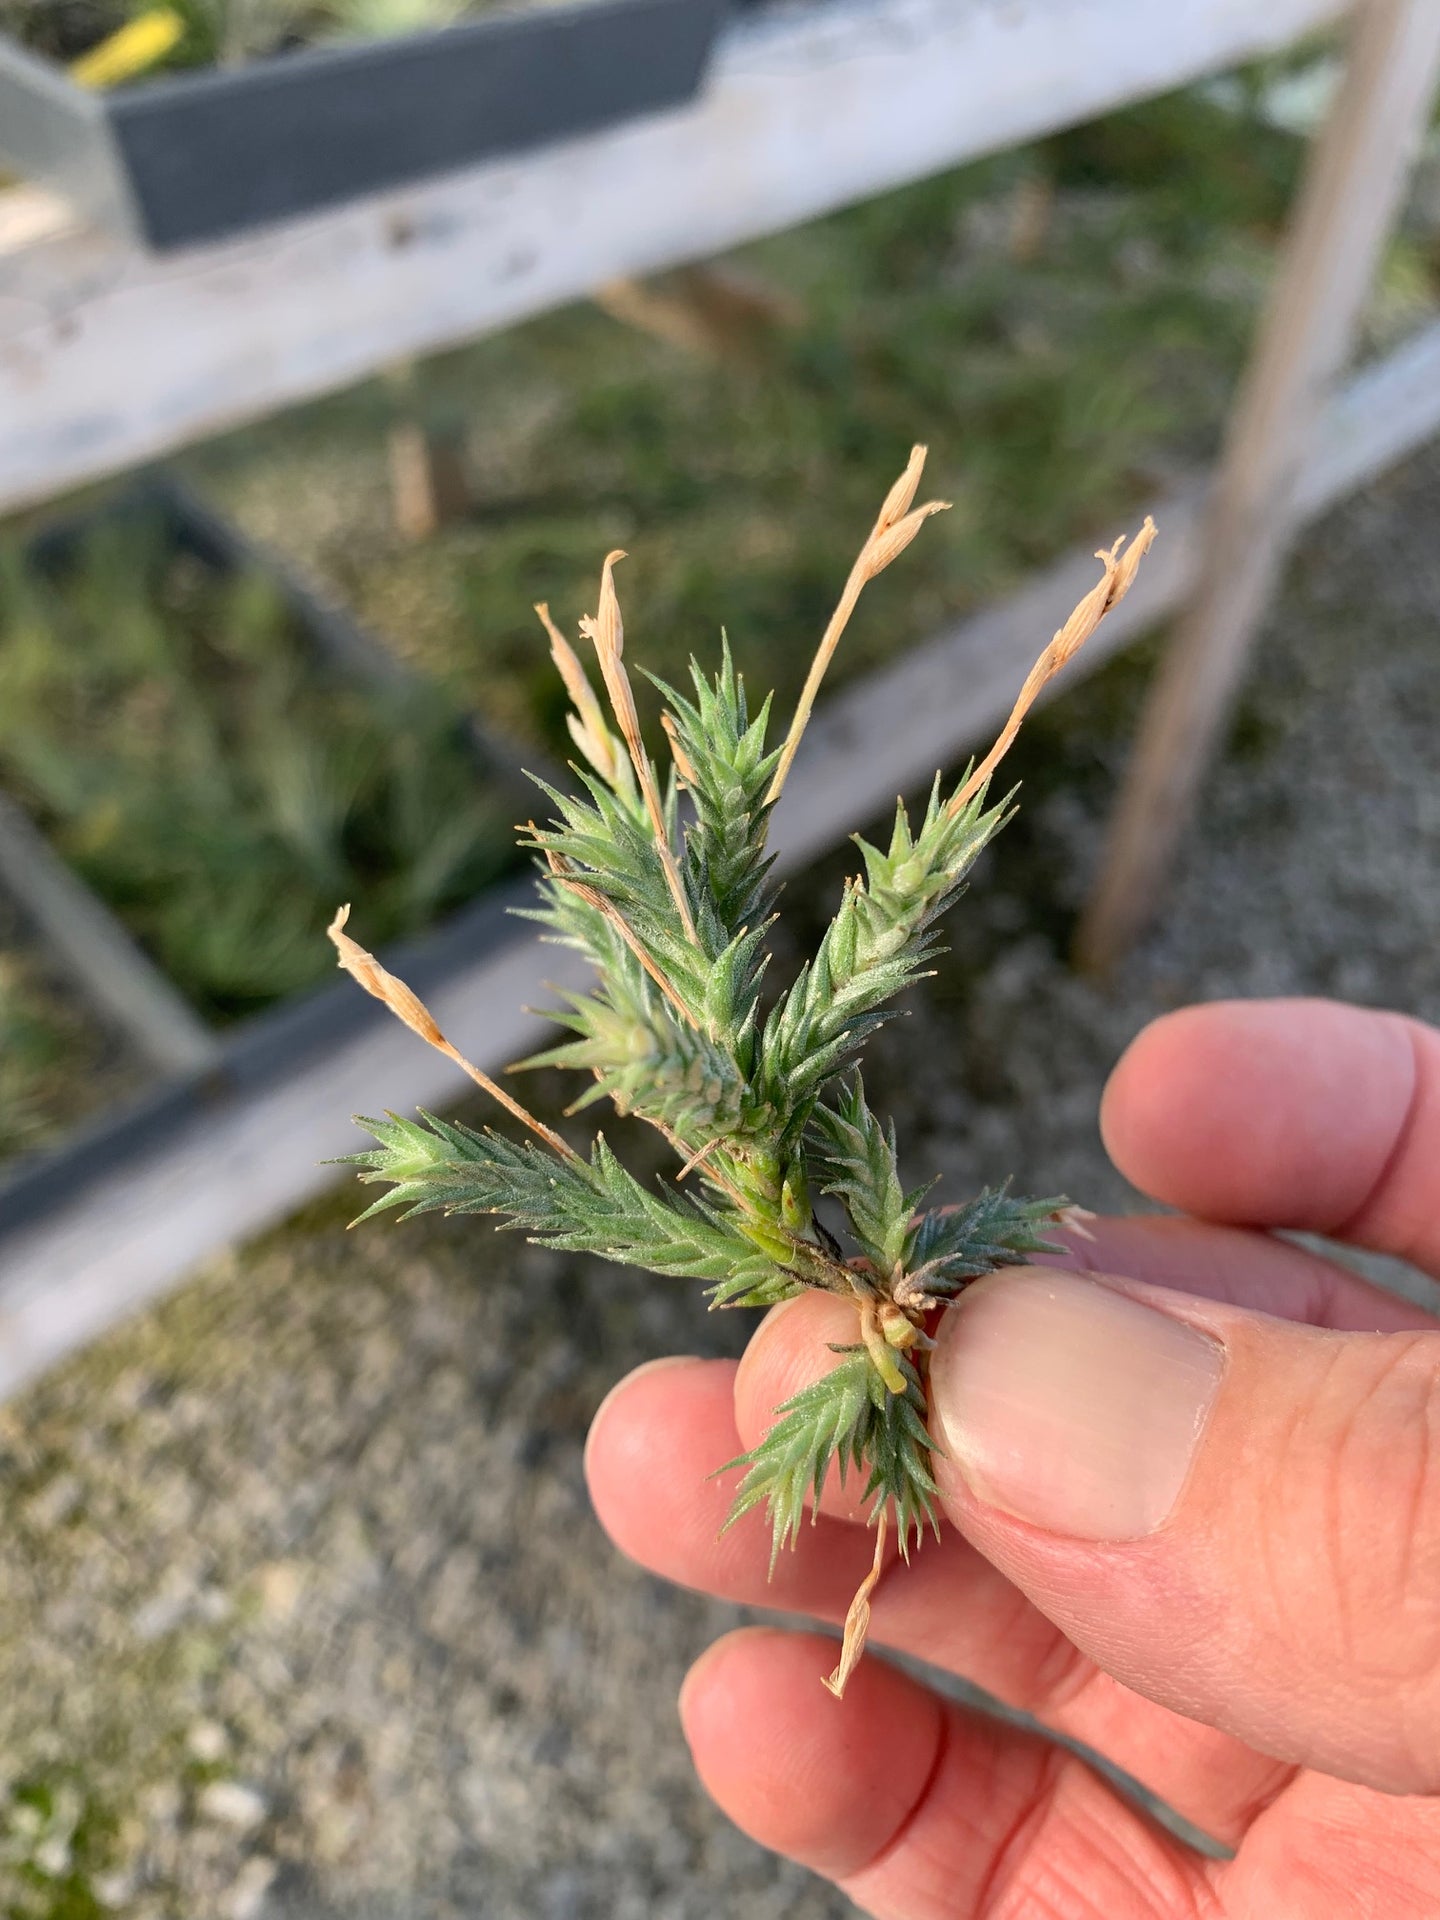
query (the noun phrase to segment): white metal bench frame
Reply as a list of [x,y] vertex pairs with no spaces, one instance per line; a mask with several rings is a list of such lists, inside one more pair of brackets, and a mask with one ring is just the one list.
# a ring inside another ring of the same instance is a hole
[[[830,0],[830,4],[750,18],[730,32],[708,91],[692,109],[228,243],[157,261],[67,224],[63,209],[29,191],[0,202],[0,510],[21,505],[362,377],[381,366],[520,321],[612,280],[684,263],[1276,49],[1337,17],[1335,0],[1199,0],[1157,9],[1151,0]],[[1229,677],[1209,713],[1212,736],[1289,533],[1440,430],[1440,325],[1328,396],[1404,176],[1440,55],[1440,8],[1431,0],[1366,0],[1358,48],[1303,200],[1297,234],[1208,508],[1203,483],[1152,508],[1164,531],[1133,592],[1087,651],[1090,666],[1201,595],[1217,537],[1261,542],[1266,585],[1224,616]],[[209,1252],[278,1220],[334,1177],[317,1162],[350,1146],[349,1111],[368,1103],[443,1106],[463,1091],[460,1077],[393,1023],[338,1046],[295,1081],[232,1104],[207,1128],[117,1179],[99,1178],[44,1221],[0,1239],[0,1397],[178,1280]],[[782,864],[793,868],[980,738],[1001,719],[1038,643],[1094,579],[1094,560],[1077,551],[1013,595],[840,694],[818,713],[775,825]],[[529,1048],[536,1023],[518,1010],[537,973],[531,938],[517,940],[453,982],[434,1010],[465,1053],[491,1068]],[[1255,500],[1255,470],[1274,478],[1258,520],[1236,521],[1235,500]],[[1193,618],[1188,647],[1204,659],[1218,615],[1209,640]]]

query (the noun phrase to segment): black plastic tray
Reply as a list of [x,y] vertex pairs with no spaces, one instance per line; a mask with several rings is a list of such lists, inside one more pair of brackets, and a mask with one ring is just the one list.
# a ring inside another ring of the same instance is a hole
[[0,161],[56,186],[89,217],[161,250],[198,242],[681,104],[698,89],[727,0],[584,0],[577,4],[495,15],[422,35],[280,54],[240,68],[179,73],[101,94],[83,91],[58,68],[0,34]]

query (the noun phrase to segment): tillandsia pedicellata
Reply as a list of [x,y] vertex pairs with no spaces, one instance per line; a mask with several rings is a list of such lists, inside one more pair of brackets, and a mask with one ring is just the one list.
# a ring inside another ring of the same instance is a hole
[[[760,995],[777,898],[766,835],[826,668],[865,584],[896,558],[943,501],[913,506],[926,450],[917,446],[864,543],[821,642],[787,734],[769,744],[770,700],[752,714],[726,644],[713,678],[692,662],[689,696],[659,681],[669,762],[663,773],[645,749],[626,667],[612,553],[604,561],[597,613],[579,623],[595,652],[609,712],[543,604],[537,610],[569,694],[580,793],[543,788],[555,818],[522,830],[540,869],[538,919],[552,940],[580,951],[595,968],[591,989],[566,993],[551,1015],[571,1036],[519,1065],[572,1067],[593,1077],[571,1112],[604,1098],[660,1130],[681,1162],[672,1182],[651,1188],[633,1178],[598,1133],[585,1157],[449,1044],[419,999],[346,934],[347,907],[329,929],[343,967],[529,1129],[523,1141],[436,1118],[361,1120],[379,1145],[352,1157],[362,1180],[390,1186],[366,1212],[495,1212],[542,1243],[705,1282],[712,1307],[769,1307],[815,1287],[854,1302],[855,1340],[836,1347],[836,1365],[780,1407],[767,1437],[731,1467],[745,1467],[726,1525],[763,1504],[772,1523],[773,1555],[792,1543],[829,1470],[860,1475],[876,1533],[875,1563],[850,1608],[839,1665],[826,1683],[839,1696],[861,1652],[890,1522],[904,1554],[937,1522],[925,1393],[932,1318],[972,1280],[1039,1251],[1066,1202],[988,1190],[964,1205],[921,1209],[925,1189],[904,1189],[893,1128],[871,1110],[859,1072],[860,1055],[898,995],[927,972],[940,947],[936,923],[1011,810],[1011,796],[989,802],[990,780],[1033,700],[1127,591],[1156,530],[1148,519],[1132,545],[1098,553],[1103,575],[1037,660],[993,749],[945,795],[938,775],[918,825],[898,802],[888,849],[857,840],[865,872],[851,879],[814,956],[765,1012]],[[844,1243],[818,1216],[814,1196],[830,1195],[844,1212]]]

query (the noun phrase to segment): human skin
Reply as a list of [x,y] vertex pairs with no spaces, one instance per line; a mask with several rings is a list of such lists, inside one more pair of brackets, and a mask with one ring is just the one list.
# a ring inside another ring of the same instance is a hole
[[[964,1709],[868,1653],[839,1704],[818,1683],[834,1664],[833,1638],[761,1627],[725,1636],[694,1665],[681,1690],[681,1719],[702,1781],[729,1816],[757,1841],[822,1873],[881,1920],[1219,1920],[1432,1920],[1440,1911],[1440,1321],[1267,1230],[1301,1229],[1404,1258],[1440,1278],[1440,1032],[1395,1015],[1293,999],[1213,1004],[1167,1016],[1141,1033],[1117,1066],[1102,1101],[1101,1133],[1120,1172],[1179,1216],[1095,1220],[1053,1263],[980,1281],[942,1319],[930,1390],[944,1522],[907,1568],[888,1565],[873,1599],[870,1646],[922,1655],[1108,1757],[1233,1851],[1232,1860],[1205,1859],[1168,1835],[1064,1747]],[[768,1315],[741,1362],[670,1359],[632,1373],[598,1411],[586,1456],[593,1501],[615,1544],[643,1566],[694,1589],[835,1624],[873,1553],[856,1501],[830,1480],[816,1521],[768,1581],[769,1530],[758,1515],[720,1535],[734,1476],[710,1476],[762,1436],[778,1403],[834,1361],[825,1342],[854,1337],[844,1304],[810,1294]]]

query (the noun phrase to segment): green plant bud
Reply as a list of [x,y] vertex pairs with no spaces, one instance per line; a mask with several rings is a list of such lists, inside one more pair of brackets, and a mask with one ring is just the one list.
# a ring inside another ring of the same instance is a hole
[[778,1227],[753,1218],[737,1218],[734,1224],[743,1237],[777,1264],[785,1266],[793,1259],[795,1250],[789,1236]]

